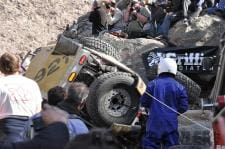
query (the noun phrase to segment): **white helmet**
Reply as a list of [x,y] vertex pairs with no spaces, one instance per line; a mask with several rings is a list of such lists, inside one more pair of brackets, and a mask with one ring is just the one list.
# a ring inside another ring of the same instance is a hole
[[161,59],[158,65],[158,75],[165,72],[167,73],[171,73],[175,75],[176,75],[177,71],[177,65],[175,60],[171,58],[164,58],[162,59]]

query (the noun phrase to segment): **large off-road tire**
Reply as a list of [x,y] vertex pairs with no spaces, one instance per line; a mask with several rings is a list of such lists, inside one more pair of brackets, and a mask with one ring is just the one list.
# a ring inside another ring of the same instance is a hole
[[[175,77],[176,80],[183,85],[184,85],[187,90],[189,99],[189,104],[192,105],[196,105],[198,103],[200,94],[201,92],[201,87],[195,82],[190,78],[182,73],[178,71]],[[194,106],[193,108],[195,108]]]
[[[196,105],[198,103],[200,94],[201,94],[201,87],[195,82],[190,78],[182,73],[178,71],[175,77],[176,80],[183,85],[184,85],[187,90],[189,99],[189,104],[192,105]],[[157,67],[159,66],[155,65],[151,70],[152,71],[151,75],[153,76],[149,77],[147,76],[149,80],[152,80],[156,78],[157,76]],[[147,75],[149,75],[148,73]]]
[[136,89],[134,85],[133,85],[135,80],[134,79],[130,74],[121,72],[114,72],[110,73],[107,73],[100,76],[91,84],[90,89],[89,95],[86,106],[88,113],[94,122],[95,123],[100,126],[109,126],[113,123],[128,124],[130,124],[134,118],[138,109],[139,99],[140,96]]
[[100,39],[93,37],[84,37],[80,39],[80,43],[89,48],[91,48],[97,51],[104,53],[113,57],[119,61],[121,61],[121,58],[119,53],[113,46],[106,42]]
[[[187,90],[189,99],[189,104],[192,105],[196,105],[198,103],[200,94],[201,94],[201,87],[195,82],[190,78],[182,73],[178,71],[175,77],[176,80],[183,85],[184,85]],[[152,80],[156,78],[157,76],[157,69],[158,65],[154,65],[150,70],[147,70],[147,78],[150,80]]]

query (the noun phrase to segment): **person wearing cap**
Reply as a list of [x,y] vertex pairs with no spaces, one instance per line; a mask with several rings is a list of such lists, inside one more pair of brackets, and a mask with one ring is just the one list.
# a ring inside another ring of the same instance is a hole
[[147,88],[145,92],[142,96],[140,100],[142,106],[149,109],[150,114],[147,121],[146,128],[146,133],[142,141],[142,145],[143,149],[158,149],[160,148],[167,149],[171,146],[179,144],[178,139],[179,139],[178,128],[178,113],[185,113],[188,109],[188,97],[187,92],[184,86],[175,80],[175,76],[177,72],[177,65],[174,59],[168,58],[160,59],[160,63],[158,65],[158,77],[155,79],[149,82]]

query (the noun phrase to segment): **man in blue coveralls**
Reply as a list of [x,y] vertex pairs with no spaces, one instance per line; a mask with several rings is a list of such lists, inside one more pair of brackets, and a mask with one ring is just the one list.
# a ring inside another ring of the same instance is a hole
[[[174,110],[180,113],[184,113],[188,108],[188,98],[186,90],[184,86],[179,83],[175,80],[175,76],[177,72],[177,64],[173,59],[169,58],[165,58],[160,61],[158,68],[158,72],[159,76],[155,79],[149,82],[146,91],[141,98],[141,105],[149,109],[150,114],[147,121],[146,128],[146,133],[143,139],[142,145],[144,149],[161,149],[159,148],[167,149],[171,146],[179,144],[178,139],[179,139],[178,128],[178,118],[177,118],[179,114],[173,111]],[[156,98],[154,99],[147,94],[149,94]]]

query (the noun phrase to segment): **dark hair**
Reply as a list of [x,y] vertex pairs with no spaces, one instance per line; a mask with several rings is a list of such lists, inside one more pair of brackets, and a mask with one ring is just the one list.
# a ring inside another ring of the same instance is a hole
[[56,86],[52,88],[48,91],[48,103],[51,105],[57,105],[60,101],[64,100],[66,93],[65,89],[64,88],[59,86]]
[[16,55],[11,53],[6,52],[6,53],[3,54],[0,58],[0,71],[4,74],[8,75],[13,74],[17,72],[19,72],[20,66],[20,60],[19,56]]
[[75,104],[79,104],[85,99],[88,97],[89,90],[87,86],[86,85],[86,84],[79,82],[76,82],[72,83],[69,87],[67,92],[67,96],[66,100],[74,102]]
[[75,137],[76,138],[69,142],[65,148],[66,149],[102,149],[122,149],[122,145],[120,144],[116,138],[111,132],[111,131],[104,129],[93,129],[90,133],[86,134],[79,135]]
[[116,3],[112,2],[110,3],[111,7],[116,8]]

